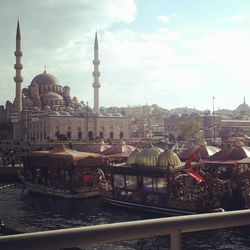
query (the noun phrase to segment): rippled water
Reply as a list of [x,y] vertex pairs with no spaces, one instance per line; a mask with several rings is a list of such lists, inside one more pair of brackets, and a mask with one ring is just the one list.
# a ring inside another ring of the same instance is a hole
[[[156,214],[145,213],[109,206],[102,203],[100,198],[94,198],[83,200],[66,200],[35,195],[26,193],[22,196],[21,191],[18,187],[4,189],[0,191],[0,215],[7,226],[22,232],[31,232],[93,225],[119,222],[136,220],[153,218],[157,218]],[[207,250],[222,249],[228,249],[241,250],[250,249],[250,227],[244,227],[235,229],[222,229],[210,231],[183,234],[183,250],[203,249]],[[139,249],[143,250],[160,249],[169,249],[170,241],[168,236],[164,236],[128,241],[124,241],[107,244],[103,246],[96,246],[85,248],[89,250],[98,249],[111,249],[126,250]]]

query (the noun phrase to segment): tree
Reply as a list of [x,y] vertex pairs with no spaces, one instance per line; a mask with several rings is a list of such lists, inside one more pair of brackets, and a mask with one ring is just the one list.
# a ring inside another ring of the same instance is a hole
[[197,136],[198,135],[201,130],[202,132],[202,126],[200,121],[196,119],[185,119],[187,120],[180,121],[179,125],[180,135],[185,138],[188,139],[190,139]]

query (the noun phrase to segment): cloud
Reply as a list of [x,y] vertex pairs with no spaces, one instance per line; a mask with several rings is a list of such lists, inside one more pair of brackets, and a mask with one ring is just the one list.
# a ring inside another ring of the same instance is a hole
[[[71,86],[71,94],[77,96],[79,100],[89,101],[91,106],[93,102],[93,81],[92,70],[94,31],[98,28],[101,81],[100,96],[100,104],[104,106],[124,106],[136,104],[155,103],[167,108],[173,108],[177,106],[195,106],[204,109],[210,108],[211,97],[215,94],[218,107],[233,107],[238,105],[236,94],[244,93],[248,91],[249,80],[248,65],[250,65],[250,32],[243,27],[237,29],[230,27],[224,30],[220,27],[210,29],[205,27],[179,25],[175,26],[157,24],[154,30],[147,30],[137,26],[132,30],[133,24],[136,20],[137,12],[136,2],[131,0],[102,0],[96,1],[78,0],[70,1],[62,0],[59,5],[57,0],[35,1],[23,0],[21,4],[18,0],[6,1],[1,5],[0,14],[0,23],[4,24],[0,30],[0,61],[3,72],[0,76],[0,102],[5,104],[6,98],[13,100],[15,89],[13,78],[15,72],[13,67],[15,59],[13,54],[15,43],[16,16],[20,15],[22,41],[24,86],[29,85],[33,77],[42,71],[46,62],[48,72],[56,76],[62,84]],[[159,16],[158,21],[168,23],[175,14]],[[244,17],[238,16],[238,20]]]
[[235,23],[242,22],[248,19],[250,17],[246,14],[242,13],[238,14],[237,14],[229,17],[217,19],[216,22],[219,23],[225,23],[232,22],[230,23],[234,22]]
[[171,19],[175,17],[177,15],[175,13],[171,13],[170,15],[161,16],[157,16],[157,20],[163,23],[164,24],[168,24],[170,20]]
[[169,23],[170,17],[168,16],[158,16],[157,19],[158,20],[165,24]]
[[[74,0],[70,1],[64,0],[60,1],[52,0],[37,1],[23,0],[22,1],[16,0],[8,1],[1,1],[0,18],[1,27],[0,30],[0,64],[4,66],[4,74],[0,74],[0,102],[4,103],[7,98],[13,100],[14,84],[13,79],[14,71],[13,66],[15,59],[13,55],[15,48],[15,34],[17,17],[19,16],[21,30],[23,55],[22,60],[24,67],[23,73],[24,77],[24,86],[27,86],[35,75],[42,72],[44,63],[52,74],[57,74],[60,81],[70,83],[70,76],[77,89],[82,84],[84,87],[92,81],[90,68],[93,57],[93,39],[96,28],[100,31],[110,28],[115,23],[124,23],[131,22],[135,19],[136,13],[136,3],[132,0],[116,0],[118,1],[106,0],[91,1],[85,0]],[[79,74],[77,78],[74,74]],[[89,76],[86,76],[88,72]]]

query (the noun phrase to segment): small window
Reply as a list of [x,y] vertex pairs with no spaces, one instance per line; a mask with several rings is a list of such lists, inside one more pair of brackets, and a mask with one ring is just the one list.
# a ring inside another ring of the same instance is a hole
[[70,140],[71,140],[71,132],[67,132],[67,139]]
[[167,189],[166,190],[167,186],[167,183],[165,178],[157,178],[157,191],[161,193],[165,193]]
[[124,188],[125,184],[124,186],[124,176],[122,175],[114,175],[114,187],[117,188]]
[[113,139],[114,137],[114,133],[112,132],[110,132],[110,139]]
[[78,139],[82,139],[82,132],[80,130],[78,133]]
[[124,133],[122,132],[120,132],[120,138],[121,140],[124,136]]
[[154,187],[153,186],[153,179],[149,177],[143,177],[143,189],[146,191],[153,191]]
[[133,176],[127,175],[126,178],[126,188],[129,189],[133,189],[133,190],[137,189],[137,176]]

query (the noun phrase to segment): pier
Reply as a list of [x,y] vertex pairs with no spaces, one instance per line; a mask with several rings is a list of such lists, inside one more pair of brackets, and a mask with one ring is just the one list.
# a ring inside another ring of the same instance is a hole
[[[20,164],[16,164],[15,167],[10,166],[0,167],[0,181],[1,183],[6,182],[4,183],[11,182],[17,182],[18,180],[18,172],[22,169],[22,165]],[[0,188],[1,190],[1,186],[0,184]]]

